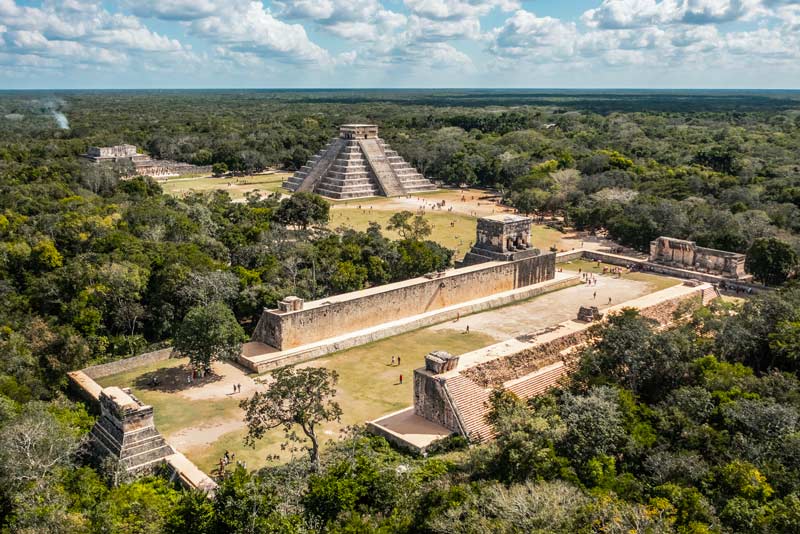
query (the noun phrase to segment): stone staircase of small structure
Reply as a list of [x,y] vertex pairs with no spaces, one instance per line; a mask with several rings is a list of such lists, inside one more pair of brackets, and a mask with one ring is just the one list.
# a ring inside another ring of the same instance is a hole
[[387,196],[399,196],[405,194],[405,190],[394,170],[383,151],[383,147],[376,138],[368,139],[358,140],[359,146],[383,193]]
[[333,163],[337,158],[340,152],[345,145],[345,139],[337,138],[326,145],[319,153],[314,156],[290,178],[283,183],[283,187],[294,192],[303,191],[314,191]]
[[138,471],[149,467],[175,452],[171,446],[166,442],[161,434],[152,426],[129,432],[123,436],[121,430],[112,425],[98,423],[92,429],[91,434],[101,447],[105,447],[114,457],[119,458],[121,465],[125,467],[127,471]]
[[387,160],[395,172],[406,193],[413,193],[436,190],[436,186],[402,158],[395,150],[390,149],[389,145],[384,142],[382,144]]
[[460,422],[470,441],[477,442],[483,441],[494,437],[494,430],[486,420],[490,393],[468,378],[461,375],[446,379],[445,387]]
[[550,365],[528,377],[515,381],[511,384],[507,385],[506,389],[516,395],[521,399],[527,399],[544,393],[548,390],[558,386],[561,378],[568,373],[568,367],[562,362],[557,362],[556,364]]
[[380,191],[375,179],[368,169],[357,141],[351,140],[346,143],[316,187],[315,192],[324,196],[337,199],[348,199],[369,197],[378,195]]

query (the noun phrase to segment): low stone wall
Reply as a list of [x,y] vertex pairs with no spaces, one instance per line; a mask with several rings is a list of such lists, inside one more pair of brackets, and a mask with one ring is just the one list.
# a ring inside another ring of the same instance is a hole
[[125,372],[152,363],[165,360],[170,358],[172,349],[166,348],[160,350],[114,361],[107,363],[88,367],[82,370],[87,376],[95,379],[118,373]]
[[551,341],[540,344],[506,357],[502,357],[471,368],[466,369],[460,373],[485,389],[486,388],[497,387],[510,380],[523,377],[557,361],[563,359],[561,353],[567,349],[585,343],[589,338],[588,330],[582,330],[564,335]]
[[553,278],[555,273],[555,254],[550,253],[511,262],[497,262],[447,271],[440,277],[428,278],[424,277],[355,292],[321,301],[307,303],[304,309],[297,311],[264,310],[253,335],[253,339],[281,350],[285,350],[335,337],[354,331],[397,320],[542,282]]
[[349,338],[343,336],[330,341],[310,345],[308,348],[288,351],[284,354],[277,353],[274,357],[265,359],[240,356],[237,361],[245,367],[259,374],[281,367],[299,363],[332,353],[379,340],[461,317],[529,299],[554,291],[581,284],[579,276],[572,276],[559,280],[554,280],[496,296],[492,298],[486,298],[427,314],[401,322],[388,323],[384,327],[367,329],[361,332],[355,330]]
[[[588,342],[590,337],[588,324],[586,328],[522,350],[512,355],[498,358],[461,371],[461,375],[466,377],[484,388],[497,387],[508,381],[523,377],[541,368],[563,359],[562,352],[570,348]],[[698,291],[639,309],[640,315],[658,321],[662,326],[673,322],[673,315],[680,305],[688,300],[696,300],[699,306],[703,297],[703,288]]]

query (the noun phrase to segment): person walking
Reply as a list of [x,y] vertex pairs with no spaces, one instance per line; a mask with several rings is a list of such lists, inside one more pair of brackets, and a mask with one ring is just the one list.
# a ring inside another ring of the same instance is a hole
[[393,354],[391,361],[391,365],[394,366],[395,364],[395,357]]
[[596,299],[596,290],[593,294],[593,299]]
[[399,376],[399,384],[402,385],[403,381],[403,376],[401,373]]
[[401,358],[398,354],[397,359],[397,366],[400,366],[401,360]]

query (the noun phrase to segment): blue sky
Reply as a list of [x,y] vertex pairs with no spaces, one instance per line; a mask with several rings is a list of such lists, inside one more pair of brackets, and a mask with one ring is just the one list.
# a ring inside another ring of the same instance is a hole
[[343,0],[105,0],[0,0],[0,89],[33,88],[371,87],[756,88],[800,88],[800,0]]

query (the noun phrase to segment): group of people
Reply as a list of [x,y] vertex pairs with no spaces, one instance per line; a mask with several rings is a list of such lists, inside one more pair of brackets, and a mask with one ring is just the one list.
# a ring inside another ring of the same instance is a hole
[[[225,450],[224,455],[220,458],[219,463],[219,471],[220,477],[224,476],[225,472],[225,468],[232,463],[235,459],[235,453]],[[241,466],[246,469],[246,463],[237,461],[236,464]]]
[[234,394],[240,392],[241,392],[241,384],[233,384],[233,392]]

